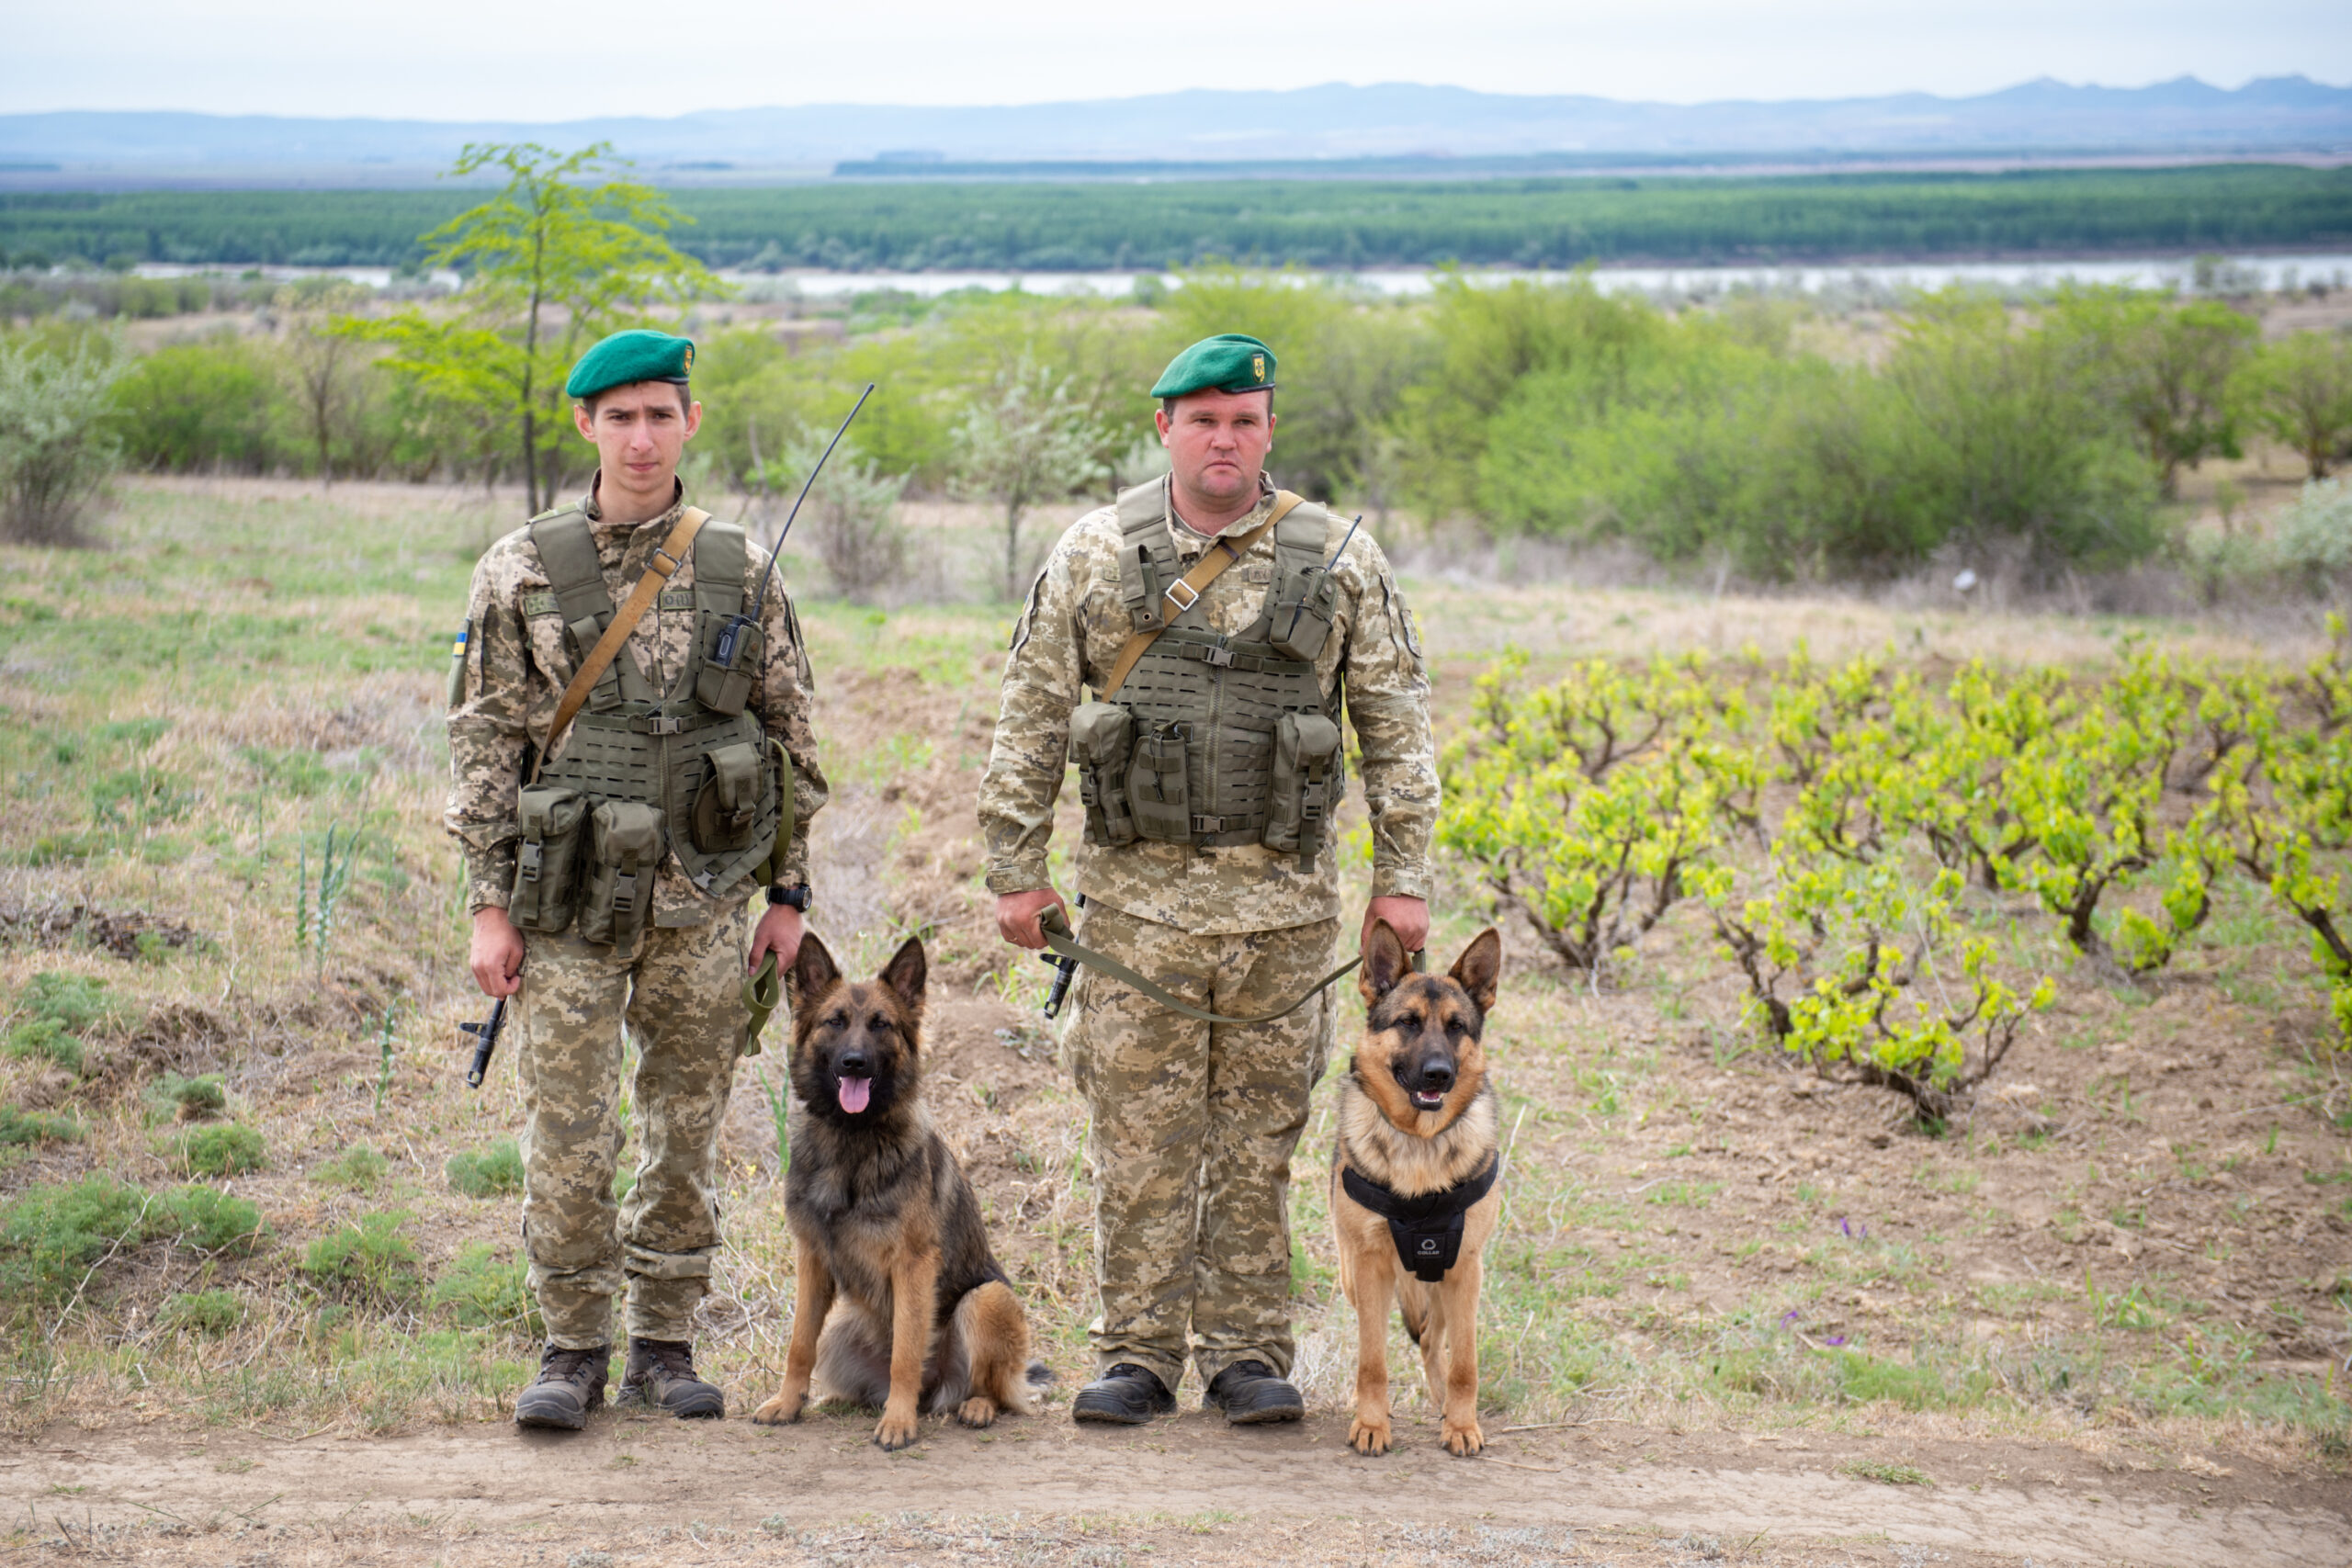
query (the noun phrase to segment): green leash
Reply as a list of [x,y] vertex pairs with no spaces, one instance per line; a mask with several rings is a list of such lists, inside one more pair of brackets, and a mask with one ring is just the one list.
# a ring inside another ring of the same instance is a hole
[[758,1055],[762,1051],[761,1033],[781,1003],[783,988],[775,952],[771,948],[761,970],[742,983],[741,997],[749,1016],[741,1054],[744,1056]]
[[1058,905],[1043,911],[1040,925],[1049,949],[1059,956],[1104,973],[1185,1017],[1215,1024],[1254,1025],[1278,1021],[1292,1014],[1362,964],[1362,956],[1350,960],[1283,1010],[1254,1017],[1234,1017],[1204,1010],[1190,1005],[1128,966],[1078,943]]

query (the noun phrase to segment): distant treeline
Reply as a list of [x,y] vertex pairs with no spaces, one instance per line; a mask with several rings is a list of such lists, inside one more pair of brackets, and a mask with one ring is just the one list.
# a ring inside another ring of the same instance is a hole
[[[672,235],[682,250],[719,267],[1123,269],[1196,264],[1209,258],[1334,268],[1446,264],[1566,268],[1588,261],[1766,265],[1872,257],[2201,251],[2352,243],[2352,169],[2225,165],[2180,169],[2027,171],[1993,175],[1849,175],[1778,177],[1537,178],[1455,182],[1262,180],[1152,184],[830,183],[768,188],[684,188],[671,194],[692,222]],[[160,262],[216,265],[413,265],[424,256],[416,237],[480,199],[479,191],[437,190],[0,194],[0,258],[16,266]]]

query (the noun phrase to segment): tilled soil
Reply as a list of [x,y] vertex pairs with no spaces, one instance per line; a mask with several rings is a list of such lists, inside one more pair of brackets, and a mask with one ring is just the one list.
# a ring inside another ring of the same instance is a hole
[[[59,1427],[0,1451],[0,1500],[17,1522],[0,1548],[23,1560],[85,1553],[106,1560],[266,1564],[387,1562],[608,1563],[628,1562],[1390,1563],[1446,1562],[2065,1563],[2127,1562],[2194,1568],[2329,1568],[2352,1563],[2352,1487],[2240,1461],[2227,1473],[2114,1470],[2058,1445],[1674,1434],[1616,1423],[1496,1434],[1485,1458],[1453,1460],[1425,1427],[1408,1427],[1391,1457],[1366,1461],[1345,1450],[1343,1420],[1320,1415],[1296,1426],[1239,1430],[1193,1410],[1140,1429],[1078,1428],[1057,1411],[977,1433],[930,1422],[915,1448],[888,1456],[868,1442],[871,1414],[827,1413],[786,1429],[606,1415],[576,1437],[474,1424],[389,1439],[273,1439],[244,1432]],[[1933,1483],[1887,1485],[1854,1472],[1898,1463]]]

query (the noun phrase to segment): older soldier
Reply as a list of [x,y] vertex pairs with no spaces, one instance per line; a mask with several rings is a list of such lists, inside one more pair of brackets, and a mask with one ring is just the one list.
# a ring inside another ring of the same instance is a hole
[[[1427,933],[1427,848],[1439,794],[1418,633],[1380,548],[1341,518],[1267,484],[1276,356],[1258,339],[1226,333],[1181,353],[1152,389],[1173,472],[1079,520],[1051,554],[1013,632],[980,813],[1001,933],[1017,946],[1042,947],[1041,915],[1061,901],[1047,879],[1047,840],[1067,761],[1077,762],[1088,811],[1077,874],[1083,911],[1079,939],[1204,1012],[1254,1018],[1285,1007],[1332,967],[1341,907],[1331,816],[1344,785],[1338,719],[1343,702],[1360,742],[1374,849],[1371,909],[1417,950]],[[1328,989],[1287,1018],[1256,1025],[1198,1022],[1100,973],[1083,976],[1067,1050],[1091,1111],[1101,1313],[1090,1330],[1099,1374],[1074,1399],[1076,1419],[1136,1424],[1170,1408],[1189,1355],[1213,1404],[1237,1424],[1298,1419],[1304,1409],[1290,1371],[1288,1166],[1333,1043],[1333,1003]]]
[[[723,1416],[722,1392],[695,1373],[690,1325],[718,1246],[716,1142],[744,1032],[743,976],[770,954],[791,965],[808,908],[806,824],[827,798],[808,717],[812,677],[791,605],[741,529],[687,506],[675,470],[702,415],[687,387],[694,345],[684,338],[636,330],[609,336],[582,356],[567,382],[579,434],[596,446],[600,468],[586,495],[494,543],[477,567],[449,701],[453,785],[446,819],[469,861],[472,974],[489,996],[516,996],[526,1168],[524,1227],[531,1280],[548,1334],[538,1375],[514,1404],[518,1425],[577,1429],[603,1401],[611,1351],[613,1297],[627,1292],[628,1357],[620,1397],[684,1416]],[[614,1196],[624,1025],[641,1049],[630,1092],[640,1143],[635,1184],[622,1203]],[[748,898],[765,879],[767,909],[747,939]]]

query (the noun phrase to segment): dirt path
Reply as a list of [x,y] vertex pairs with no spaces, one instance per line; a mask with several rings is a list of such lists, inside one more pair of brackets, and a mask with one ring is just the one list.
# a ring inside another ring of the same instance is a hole
[[[495,1426],[450,1427],[388,1439],[272,1439],[251,1433],[150,1427],[83,1432],[65,1426],[0,1450],[0,1504],[13,1518],[0,1553],[48,1560],[59,1551],[134,1561],[283,1563],[384,1562],[607,1563],[630,1561],[1390,1562],[1695,1562],[2055,1564],[2122,1562],[2195,1568],[2340,1568],[2352,1563],[2352,1487],[2339,1478],[2287,1475],[2242,1461],[2200,1470],[2137,1468],[2049,1445],[1671,1434],[1617,1425],[1500,1435],[1482,1461],[1453,1461],[1417,1429],[1395,1456],[1369,1462],[1346,1453],[1338,1421],[1241,1432],[1193,1413],[1136,1431],[1079,1430],[1057,1414],[978,1434],[943,1428],[903,1454],[887,1457],[866,1442],[867,1419],[828,1416],[788,1429],[605,1417],[578,1437],[526,1435]],[[1914,1465],[1935,1484],[1884,1485],[1845,1466]]]

